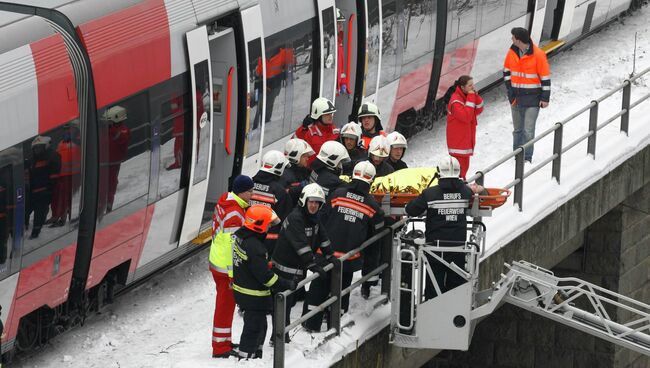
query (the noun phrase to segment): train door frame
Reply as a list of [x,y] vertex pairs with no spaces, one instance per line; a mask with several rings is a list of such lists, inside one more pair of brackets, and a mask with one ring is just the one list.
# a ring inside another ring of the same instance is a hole
[[[318,90],[318,95],[327,98],[333,102],[336,98],[336,94],[338,57],[338,32],[336,26],[337,21],[336,16],[336,5],[334,0],[316,0],[316,7],[318,14],[319,23],[320,67]],[[333,41],[326,42],[325,27],[325,16],[330,16],[334,24]],[[331,93],[329,93],[329,86],[325,87],[325,74],[333,74],[331,85]],[[333,69],[330,73],[326,73],[326,69]],[[331,62],[328,62],[331,55]],[[327,65],[331,63],[329,67]]]
[[[202,117],[197,117],[198,109],[197,98],[197,73],[201,67],[203,73],[207,70],[207,81],[212,81],[210,53],[207,27],[204,25],[186,32],[188,65],[190,73],[190,89],[192,105],[192,153],[190,161],[190,180],[188,184],[184,212],[179,240],[179,244],[186,244],[198,236],[201,226],[203,211],[197,211],[196,208],[203,208],[208,188],[212,142],[212,126],[213,118],[212,114],[213,108],[212,98],[207,98],[207,110],[204,103]],[[201,143],[206,144],[208,150],[205,168],[205,177],[197,180],[197,173],[202,176],[202,167],[197,168],[198,157]],[[213,96],[212,83],[207,83],[205,91],[201,91],[202,95]],[[198,142],[196,138],[201,139],[200,135],[205,133],[207,137],[207,142]],[[202,131],[207,127],[207,131]]]
[[352,93],[345,94],[345,96],[339,93],[334,102],[337,109],[335,116],[335,121],[341,125],[351,121],[356,120],[357,110],[361,103],[363,96],[363,88],[365,80],[365,73],[367,60],[365,42],[359,42],[366,39],[364,28],[365,16],[363,12],[365,0],[359,0],[353,1],[349,0],[337,0],[336,7],[340,9],[347,20],[344,27],[345,66],[346,76],[348,80],[348,88],[352,89]]
[[[222,193],[228,190],[228,184],[234,174],[236,152],[235,147],[239,120],[237,108],[239,91],[238,76],[238,64],[237,55],[229,52],[218,52],[222,50],[233,50],[237,48],[235,37],[235,30],[231,27],[219,27],[208,34],[208,39],[210,51],[211,75],[213,92],[212,97],[213,112],[212,129],[212,144],[210,168],[208,178],[208,189],[206,197],[205,211],[203,220],[210,221],[213,208]],[[219,95],[219,105],[214,104]],[[220,91],[216,90],[220,86]]]
[[[0,172],[5,166],[10,166],[12,183],[11,189],[13,202],[9,207],[13,206],[13,221],[10,225],[11,233],[7,234],[8,240],[8,258],[6,266],[0,270],[0,280],[6,279],[19,272],[22,264],[23,242],[24,233],[25,203],[26,197],[25,193],[24,170],[24,164],[22,148],[22,143],[18,147],[14,146],[7,149],[5,151],[11,150],[11,153],[15,153],[12,157],[0,158]],[[9,219],[9,216],[4,217]]]

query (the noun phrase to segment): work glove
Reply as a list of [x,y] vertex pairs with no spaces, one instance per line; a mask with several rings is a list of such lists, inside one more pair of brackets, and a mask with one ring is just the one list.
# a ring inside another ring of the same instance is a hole
[[296,289],[297,285],[296,281],[279,277],[275,284],[271,286],[271,290],[275,293],[281,292],[286,290],[290,290],[292,291]]
[[321,279],[323,279],[327,278],[327,272],[319,265],[314,263],[307,268],[311,271],[318,274]]

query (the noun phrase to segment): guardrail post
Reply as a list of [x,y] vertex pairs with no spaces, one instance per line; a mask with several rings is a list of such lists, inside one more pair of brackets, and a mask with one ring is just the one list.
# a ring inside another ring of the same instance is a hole
[[342,286],[342,279],[343,261],[337,258],[333,263],[334,267],[331,271],[331,283],[330,290],[331,296],[335,296],[337,298],[329,309],[329,328],[334,328],[336,331],[336,335],[340,335],[341,329],[341,306],[342,302],[341,298]]
[[556,124],[557,128],[554,133],[554,139],[553,154],[558,156],[553,160],[552,165],[552,177],[556,180],[558,184],[560,184],[561,166],[562,151],[563,129],[563,124],[559,122]]
[[628,79],[623,82],[626,84],[623,88],[622,99],[622,110],[626,111],[621,117],[621,125],[620,130],[628,136],[629,124],[629,117],[631,97],[631,83]]
[[394,236],[394,232],[393,229],[389,229],[390,231],[382,240],[381,247],[381,260],[380,264],[389,264],[382,272],[381,279],[381,293],[385,295],[389,295],[390,293],[391,280],[392,264],[391,257],[392,259],[392,244]]
[[589,130],[592,134],[588,138],[588,142],[587,149],[589,155],[590,153],[595,160],[596,140],[597,133],[598,113],[598,108],[599,102],[594,100],[591,104],[595,104],[590,108],[589,121]]
[[518,207],[519,211],[522,211],[523,199],[524,162],[524,148],[520,146],[516,149],[520,150],[515,157],[515,180],[519,179],[517,183],[514,188],[514,202]]
[[273,368],[284,368],[285,354],[285,325],[286,299],[284,293],[276,293],[275,298],[273,328],[274,333],[273,336],[274,347]]

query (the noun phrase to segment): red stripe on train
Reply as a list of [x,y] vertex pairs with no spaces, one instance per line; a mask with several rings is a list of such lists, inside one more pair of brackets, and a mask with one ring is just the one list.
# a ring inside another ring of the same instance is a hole
[[78,110],[75,81],[68,55],[61,36],[57,34],[30,44],[34,61],[38,88],[38,130],[39,134],[50,130],[79,116]]
[[133,6],[78,26],[79,34],[88,51],[91,60],[95,84],[98,109],[170,78],[171,74],[171,51],[168,18],[163,0],[148,0],[140,4]]

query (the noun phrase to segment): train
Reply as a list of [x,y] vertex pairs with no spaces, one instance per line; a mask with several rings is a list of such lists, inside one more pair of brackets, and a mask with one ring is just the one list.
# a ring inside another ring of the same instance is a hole
[[[362,101],[373,101],[380,107],[385,130],[399,130],[411,135],[416,126],[430,123],[441,110],[440,99],[459,75],[471,74],[480,90],[500,82],[504,56],[511,42],[510,31],[515,26],[529,28],[533,41],[547,52],[558,51],[638,5],[640,0],[112,0],[36,0],[18,3],[0,2],[0,261],[1,353],[9,354],[34,348],[112,301],[115,291],[142,280],[205,244],[210,238],[210,221],[215,202],[236,175],[256,172],[263,151],[281,148],[307,115],[312,100],[322,95],[336,104],[335,123],[340,126],[353,120]],[[339,86],[344,73],[347,88]]]

